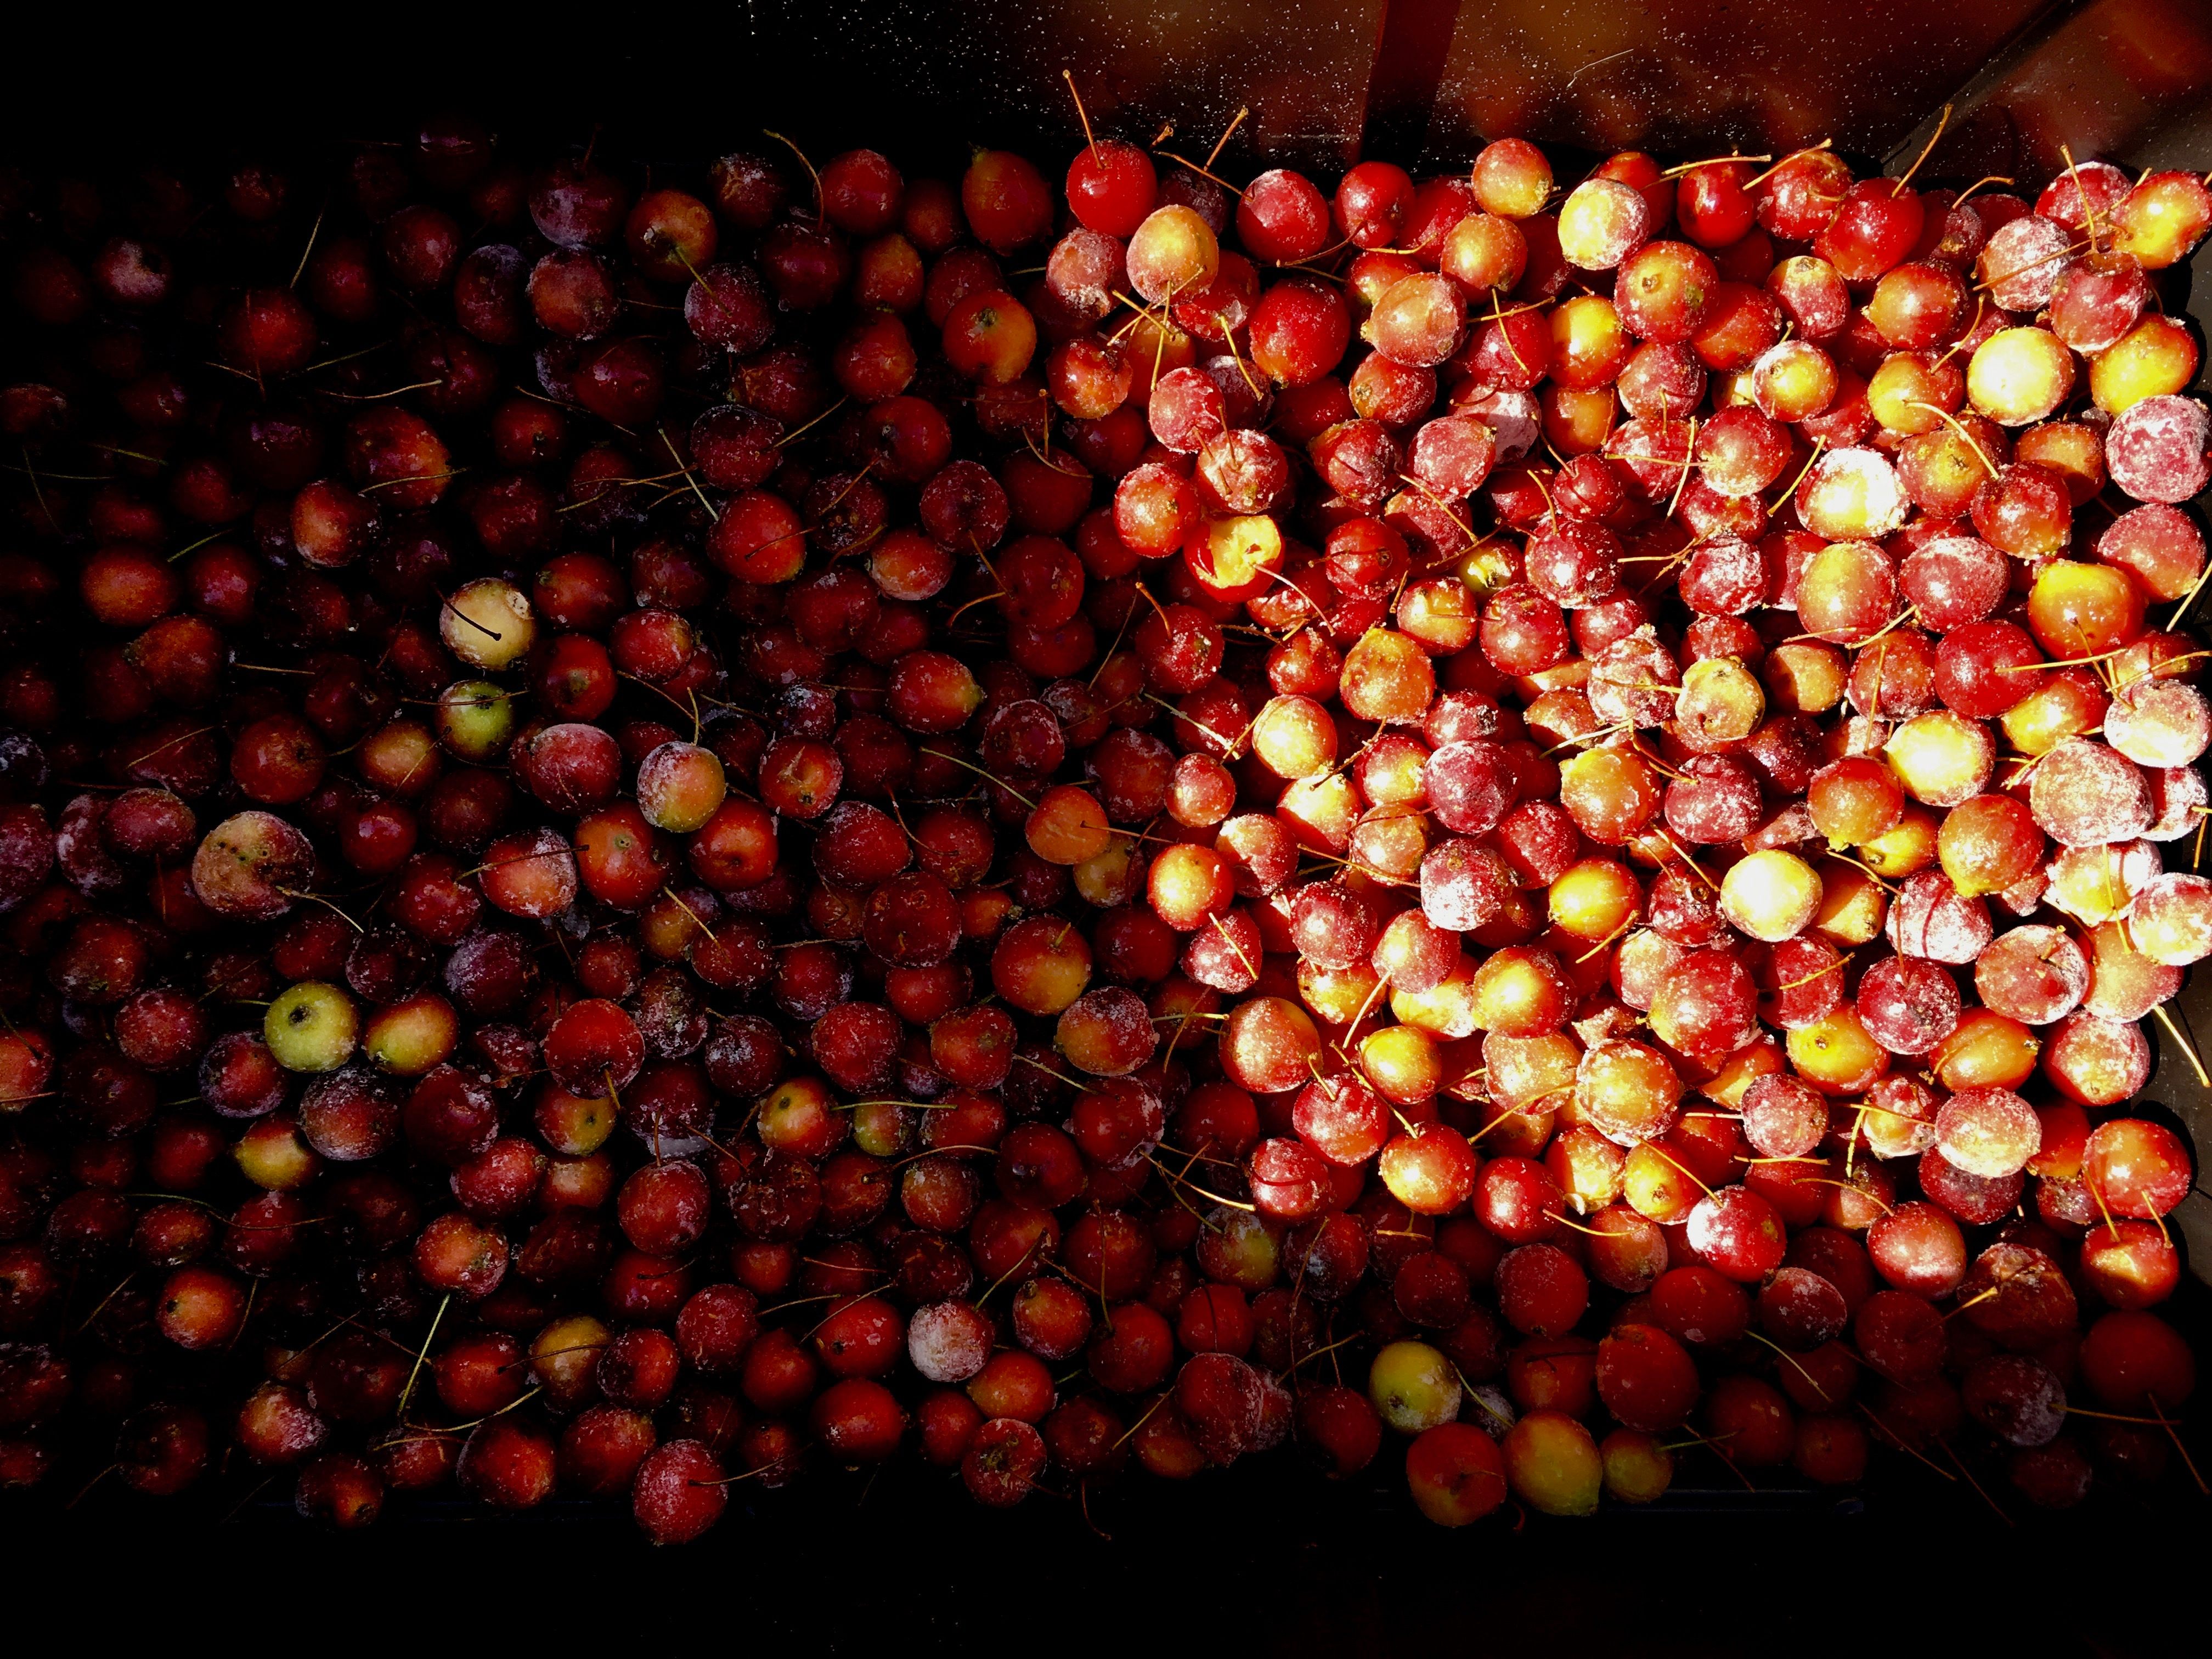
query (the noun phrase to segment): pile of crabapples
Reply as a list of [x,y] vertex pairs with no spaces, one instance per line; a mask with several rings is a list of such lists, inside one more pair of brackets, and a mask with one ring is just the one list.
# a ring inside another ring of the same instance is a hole
[[742,1483],[902,1459],[997,1507],[1281,1456],[1347,1480],[1379,1463],[1437,1522],[1657,1499],[1682,1456],[1753,1483],[1855,1483],[1878,1454],[2035,1506],[2185,1474],[2192,1351],[2165,1319],[2191,1152],[2141,1092],[2155,1015],[2212,946],[2203,652],[2179,630],[2207,572],[2199,345],[2161,288],[2212,223],[2204,180],[2081,161],[2037,191],[1861,177],[1829,149],[1668,167],[1629,152],[1574,181],[1510,137],[1439,178],[1364,161],[1325,190],[1097,136],[1053,179],[1018,154],[978,151],[956,181],[765,137],[687,173],[510,151],[455,120],[341,162],[9,179],[0,192],[0,1484],[42,1505],[290,1484],[303,1514],[347,1527],[449,1486],[503,1510],[577,1495],[624,1502],[655,1541],[706,1532]]

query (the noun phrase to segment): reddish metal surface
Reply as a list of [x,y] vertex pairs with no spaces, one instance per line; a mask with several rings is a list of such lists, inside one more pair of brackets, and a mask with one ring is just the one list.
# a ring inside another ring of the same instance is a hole
[[1830,137],[1844,151],[1880,155],[2052,3],[2047,0],[1857,0],[1857,3],[1748,3],[1747,0],[1651,0],[1639,6],[1604,0],[1463,0],[1436,94],[1425,148],[1439,161],[1462,152],[1480,137],[1515,135],[1603,151],[1629,147],[1710,154],[1718,146],[1777,151]]
[[1123,137],[1148,139],[1168,120],[1201,158],[1240,107],[1250,109],[1236,141],[1246,155],[1334,170],[1356,159],[1387,0],[1334,0],[1328,4],[1289,4],[1273,0],[1164,0],[1144,5],[1097,0],[768,0],[721,26],[749,31],[764,63],[788,65],[799,78],[825,73],[857,81],[862,98],[885,99],[928,121],[990,142],[1030,138],[1071,147],[1082,137],[1061,70],[1072,70],[1092,118]]
[[[2048,174],[2063,167],[2066,148],[2079,160],[2099,155],[2137,167],[2205,166],[2212,136],[2212,9],[2203,0],[2094,0],[2058,20],[1968,82],[1928,165],[1942,174],[1972,177],[1991,173],[2026,178]],[[1934,129],[1932,111],[1898,147],[1907,159]]]
[[1148,138],[1168,121],[1202,155],[1240,107],[1250,106],[1230,155],[1334,169],[1364,153],[1437,167],[1462,164],[1485,140],[1510,134],[1599,153],[1630,146],[1680,154],[1781,150],[1827,138],[1851,155],[1915,155],[1946,100],[1959,107],[1929,167],[1930,177],[2053,171],[2060,147],[2128,160],[2212,106],[2212,4],[2206,0],[1170,0],[1145,7],[1096,0],[759,0],[707,27],[736,85],[762,107],[802,125],[831,110],[939,138],[1070,146],[1081,137],[1060,70],[1072,70],[1095,120],[1124,136]]

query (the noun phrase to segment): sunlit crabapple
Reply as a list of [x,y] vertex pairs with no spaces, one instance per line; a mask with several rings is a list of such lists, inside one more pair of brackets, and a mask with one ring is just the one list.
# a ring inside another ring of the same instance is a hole
[[2203,238],[2212,223],[2212,196],[2198,176],[2188,172],[2162,171],[2148,173],[2110,210],[2113,252],[2133,256],[2148,269],[2160,270],[2178,262]]
[[2141,319],[2119,341],[2096,356],[2089,365],[2088,383],[2091,398],[2097,409],[2115,416],[2152,398],[2185,392],[2194,379],[2201,359],[2194,337],[2177,321],[2154,311]]
[[2082,1178],[2113,1215],[2149,1220],[2169,1212],[2186,1193],[2191,1168],[2189,1155],[2180,1139],[2163,1125],[2147,1119],[2115,1118],[2093,1130],[2082,1152]]
[[2140,833],[2150,823],[2151,811],[2148,787],[2139,768],[2104,744],[2072,738],[2044,754],[2029,776],[2029,803],[2039,827],[2063,846],[2091,846],[2124,841]]
[[1814,1151],[1827,1131],[1828,1114],[1826,1102],[1802,1083],[1784,1074],[1757,1079],[1744,1093],[1741,1107],[1745,1136],[1762,1155],[1777,1158],[1799,1157]]
[[1995,744],[1987,726],[1947,709],[1935,709],[1905,720],[1893,731],[1882,753],[1911,798],[1933,808],[1957,807],[1985,789],[1995,764]]
[[2050,325],[2053,332],[2072,350],[2091,358],[2118,343],[2136,325],[2151,298],[2151,288],[2140,263],[2128,255],[2091,251],[2065,267],[2054,283],[2050,300]]
[[1662,792],[1648,766],[1633,755],[1602,747],[1572,756],[1560,769],[1560,801],[1583,836],[1606,845],[1622,845],[1648,825],[1662,806]]
[[1942,872],[1924,871],[1906,878],[1899,890],[1883,925],[1886,936],[1901,955],[1958,965],[1973,961],[1991,939],[1992,926],[1984,900],[1961,894]]
[[2052,1023],[2079,1006],[2090,984],[2087,957],[2071,937],[2057,928],[2033,926],[2013,929],[1997,936],[1976,960],[1976,988],[1984,1004],[2002,1015],[2038,1024]]
[[2128,927],[2137,951],[2154,962],[2172,967],[2185,967],[2212,953],[2212,881],[2192,874],[2168,872],[2154,876],[2136,896]]
[[1766,489],[1779,478],[1791,455],[1788,437],[1778,424],[1749,404],[1737,404],[1717,413],[1699,431],[1697,447],[1698,464],[1703,478],[1723,495],[1733,497],[1753,495]]
[[1651,998],[1649,1011],[1654,1032],[1671,1047],[1689,1054],[1729,1053],[1748,1040],[1755,1028],[1756,993],[1749,970],[1726,952],[1700,950],[1680,958],[1661,982]]
[[1643,244],[1621,261],[1614,288],[1614,302],[1624,324],[1640,338],[1664,345],[1680,344],[1697,332],[1711,309],[1719,276],[1711,259],[1704,252],[1679,241],[1657,241]]
[[2075,376],[2067,347],[2046,330],[2032,327],[2003,329],[1977,347],[1966,367],[1967,394],[1976,410],[2003,427],[2021,426],[2051,415],[2072,389]]
[[2147,842],[2138,841],[2115,846],[2063,849],[2044,866],[2042,902],[2051,908],[2091,927],[2129,914],[2138,893],[2158,872],[2160,860],[2154,848]]
[[1874,450],[1847,447],[1828,451],[1813,464],[1796,489],[1797,508],[1808,528],[1832,541],[1856,546],[1890,533],[1902,524],[1910,506],[1891,461]]
[[1802,860],[1779,849],[1766,849],[1751,854],[1731,866],[1723,879],[1719,906],[1732,924],[1753,938],[1773,943],[1793,937],[1810,923],[1821,899],[1820,878]]
[[1376,1170],[1390,1194],[1418,1214],[1445,1215],[1466,1204],[1473,1191],[1479,1160],[1463,1135],[1441,1123],[1424,1123],[1393,1138],[1383,1148]]
[[1752,389],[1754,405],[1771,419],[1790,422],[1822,413],[1832,404],[1841,385],[1837,367],[1828,354],[1808,340],[1784,341],[1766,350],[1753,365]]
[[1123,988],[1109,987],[1087,992],[1059,1015],[1054,1037],[1062,1054],[1079,1069],[1092,1076],[1119,1077],[1135,1071],[1153,1055],[1158,1039],[1143,999]]
[[1692,1209],[1687,1222],[1689,1239],[1700,1255],[1722,1274],[1740,1283],[1757,1283],[1780,1264],[1786,1244],[1784,1229],[1771,1206],[1745,1187],[1724,1188],[1700,1200]]
[[1960,1091],[1946,1102],[1937,1117],[1937,1150],[1947,1161],[1967,1174],[1993,1179],[2010,1176],[2025,1167],[2040,1143],[2041,1127],[2032,1107],[2008,1088],[1984,1087]]
[[1279,1138],[1261,1141],[1247,1159],[1247,1179],[1254,1203],[1261,1214],[1284,1222],[1302,1221],[1316,1213],[1327,1200],[1330,1190],[1328,1168],[1317,1152],[1302,1141]]
[[1898,957],[1877,963],[1862,977],[1855,1004],[1866,1030],[1894,1054],[1925,1054],[1955,1026],[1961,1005],[1957,987],[1948,973],[1932,963],[1913,957]]
[[1395,246],[1413,210],[1415,191],[1412,179],[1403,170],[1388,162],[1369,161],[1358,164],[1344,173],[1334,201],[1334,217],[1340,232],[1357,246],[1370,248]]
[[946,361],[963,374],[990,386],[1012,383],[1029,368],[1037,346],[1038,331],[1031,313],[1012,294],[988,289],[967,295],[954,306],[943,323],[942,343]]
[[1133,234],[1152,207],[1158,194],[1158,178],[1150,156],[1136,144],[1109,138],[1090,142],[1070,165],[1064,186],[1072,214],[1087,228],[1111,235],[1126,237]]
[[1173,204],[1155,209],[1131,235],[1125,254],[1130,283],[1146,301],[1157,306],[1176,291],[1201,287],[1212,279],[1219,265],[1219,247],[1212,228],[1190,207]]
[[1329,284],[1294,276],[1268,287],[1254,309],[1249,324],[1249,350],[1254,364],[1279,387],[1294,388],[1311,386],[1332,371],[1340,361],[1350,337],[1351,319],[1343,299]]
[[2106,714],[2105,733],[2107,742],[2118,752],[2148,770],[2164,772],[2187,766],[2203,754],[2212,737],[2212,711],[2197,689],[2172,680],[2134,680],[2123,686]]
[[2148,1042],[2137,1026],[2112,1020],[2085,1010],[2078,1010],[2056,1023],[2042,1057],[2042,1071],[2062,1096],[2078,1103],[2100,1108],[2117,1105],[2136,1095],[2148,1079],[2152,1062]]
[[1449,359],[1462,341],[1466,321],[1466,306],[1459,289],[1449,278],[1438,275],[1417,274],[1401,278],[1378,299],[1363,328],[1363,336],[1381,352],[1395,362],[1415,367],[1434,367]]
[[1619,266],[1647,239],[1652,228],[1650,208],[1637,191],[1615,180],[1594,177],[1576,186],[1561,205],[1559,216],[1559,250],[1570,264],[1586,270],[1607,270]]
[[1536,145],[1520,137],[1492,141],[1478,154],[1470,173],[1475,198],[1486,211],[1514,219],[1528,219],[1541,211],[1553,190],[1553,173],[1548,161]]

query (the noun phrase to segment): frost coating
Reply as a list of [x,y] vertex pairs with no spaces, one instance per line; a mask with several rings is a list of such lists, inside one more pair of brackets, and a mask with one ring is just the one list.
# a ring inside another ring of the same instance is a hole
[[2150,790],[2139,767],[2104,744],[2074,738],[2057,746],[2036,763],[2030,779],[2029,808],[2038,826],[2062,845],[2079,847],[2131,840],[2152,825],[2153,815]]
[[2029,215],[2013,220],[1992,234],[1976,262],[1976,275],[1988,288],[1992,302],[2006,310],[2032,313],[2048,305],[2055,284],[2072,257],[2071,239],[2065,229],[2047,218]]
[[2173,967],[2185,967],[2212,954],[2212,878],[2178,872],[2158,875],[2147,883],[2136,898],[2130,930],[2138,950],[2154,962]]
[[2168,395],[2143,398],[2116,417],[2106,437],[2106,457],[2112,481],[2133,498],[2145,502],[2172,503],[2190,500],[2212,483],[2212,460],[2206,453],[2212,447],[2212,420],[2203,405],[2187,398]]
[[1933,963],[1969,963],[1981,954],[1993,933],[1987,906],[1978,898],[1966,898],[1939,869],[1924,869],[1899,887],[1883,926],[1899,956],[1923,956]]
[[1496,463],[1516,459],[1533,448],[1541,434],[1541,410],[1535,398],[1526,391],[1492,392],[1467,402],[1455,404],[1454,412],[1474,417],[1490,428],[1496,441]]
[[2175,679],[2145,679],[2126,685],[2106,709],[2103,736],[2114,750],[2142,767],[2166,771],[2185,767],[2202,755],[2212,742],[2212,708],[2197,688]]
[[926,1305],[915,1311],[908,1326],[908,1352],[915,1368],[927,1381],[946,1384],[963,1382],[979,1373],[990,1358],[994,1334],[989,1319],[964,1302],[945,1301]]
[[1828,452],[1814,465],[1797,490],[1797,507],[1808,530],[1831,540],[1866,540],[1887,536],[1903,525],[1911,504],[1893,465],[1875,450],[1843,447]]
[[2015,1176],[2040,1146],[2041,1127],[2033,1109],[2014,1091],[1998,1086],[1985,1086],[1957,1091],[1940,1109],[1936,1121],[1937,1150],[1944,1159],[1965,1173],[1990,1180]]

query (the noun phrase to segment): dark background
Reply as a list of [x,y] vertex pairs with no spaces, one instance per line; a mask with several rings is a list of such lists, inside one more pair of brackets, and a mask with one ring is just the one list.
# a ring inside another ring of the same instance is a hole
[[1928,1480],[1870,1498],[1866,1512],[1608,1510],[1587,1522],[1492,1519],[1462,1533],[1428,1526],[1397,1490],[1342,1490],[1271,1457],[1176,1488],[1139,1480],[1092,1507],[1112,1542],[1088,1534],[1072,1504],[1035,1499],[1011,1514],[979,1510],[939,1476],[905,1465],[861,1498],[866,1479],[814,1470],[800,1489],[732,1515],[699,1545],[654,1551],[624,1517],[549,1508],[517,1519],[428,1516],[339,1539],[268,1514],[184,1525],[177,1506],[120,1505],[32,1529],[0,1528],[10,1637],[25,1654],[41,1624],[91,1652],[123,1640],[395,1653],[617,1651],[629,1654],[877,1654],[1328,1655],[1346,1659],[1498,1654],[1682,1659],[1707,1655],[2132,1655],[2202,1650],[2205,1508],[2193,1497],[2153,1509],[2103,1500],[2066,1517],[2021,1516],[2015,1528]]
[[[1461,166],[1485,138],[1515,133],[1576,150],[1776,151],[1831,135],[1853,157],[1901,170],[1956,101],[1925,176],[2047,175],[2062,144],[2132,165],[2212,165],[2212,0],[749,0],[708,8],[211,8],[146,19],[104,9],[15,21],[0,41],[0,159],[63,170],[324,151],[401,137],[422,114],[463,109],[530,149],[598,143],[633,161],[699,162],[775,126],[817,154],[862,143],[953,174],[975,142],[1066,153],[1080,137],[1059,71],[1072,69],[1100,130],[1145,139],[1172,118],[1188,146],[1207,148],[1240,106],[1252,112],[1224,155],[1232,177],[1277,161],[1333,173],[1364,152],[1425,167]],[[97,1492],[73,1510],[0,1507],[0,1648],[58,1616],[89,1644],[144,1626],[174,1639],[429,1648],[605,1639],[744,1651],[1213,1650],[1369,1654],[1565,1648],[1601,1653],[1981,1651],[2007,1642],[2057,1653],[2136,1653],[2202,1632],[2200,1584],[2212,1512],[2174,1474],[2154,1499],[2101,1491],[2083,1514],[1997,1518],[1968,1488],[1887,1455],[1865,1497],[1741,1490],[1709,1459],[1654,1510],[1443,1533],[1417,1517],[1388,1454],[1359,1485],[1321,1484],[1285,1455],[1177,1486],[1133,1479],[1090,1505],[1041,1498],[1007,1516],[976,1510],[939,1473],[901,1464],[876,1479],[819,1470],[785,1493],[741,1487],[727,1522],[696,1548],[653,1552],[620,1514],[559,1504],[514,1522],[459,1505],[416,1510],[343,1542],[295,1524],[280,1488],[161,1508]],[[2211,1100],[2154,1025],[2160,1064],[2149,1093],[2194,1131]],[[2178,1214],[2201,1273],[2212,1260],[2212,1202],[2196,1194]],[[2188,1280],[2176,1315],[2203,1340],[2212,1291]],[[2197,975],[2182,1003],[2212,1035],[2212,975]],[[2212,271],[2202,254],[2191,308],[2204,314]]]
[[12,149],[73,159],[88,149],[393,137],[426,108],[466,108],[514,131],[581,142],[596,128],[631,150],[716,153],[757,126],[913,155],[918,142],[1072,145],[1080,136],[1060,71],[1072,70],[1096,119],[1133,137],[1174,119],[1188,143],[1209,143],[1240,106],[1252,112],[1229,155],[1334,170],[1367,149],[1413,166],[1457,164],[1486,138],[1512,134],[1601,153],[1629,146],[1695,154],[1788,148],[1830,137],[1847,154],[1878,160],[1917,149],[1923,125],[1947,100],[1959,106],[1929,168],[1935,174],[2056,170],[2059,147],[2150,166],[2163,146],[2203,139],[2212,72],[2212,10],[2200,0],[726,0],[714,6],[489,6],[455,4],[285,9],[253,3],[163,10],[82,5],[15,15],[0,48],[9,69],[0,125]]

